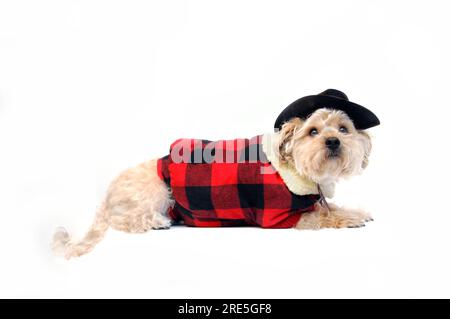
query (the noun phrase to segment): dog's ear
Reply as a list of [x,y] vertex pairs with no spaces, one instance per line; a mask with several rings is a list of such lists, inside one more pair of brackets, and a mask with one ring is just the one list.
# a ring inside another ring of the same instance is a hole
[[370,135],[365,131],[362,130],[358,131],[358,132],[361,138],[363,148],[364,152],[364,155],[362,163],[362,168],[365,169],[368,165],[369,161],[369,157],[371,152],[372,146],[371,139]]
[[279,143],[278,148],[279,154],[279,158],[281,162],[288,162],[292,160],[293,138],[295,134],[303,125],[303,121],[299,118],[295,118],[283,124],[281,129],[279,133]]

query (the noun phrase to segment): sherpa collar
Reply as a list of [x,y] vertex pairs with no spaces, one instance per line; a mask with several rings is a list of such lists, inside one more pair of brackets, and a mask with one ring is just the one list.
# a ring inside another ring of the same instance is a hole
[[[304,175],[300,175],[292,166],[284,163],[280,163],[278,155],[278,140],[279,136],[278,133],[269,133],[262,136],[262,148],[267,158],[274,168],[279,174],[285,183],[288,189],[293,193],[299,195],[319,194],[317,184]],[[320,185],[325,197],[332,198],[334,194],[334,183],[324,185]]]

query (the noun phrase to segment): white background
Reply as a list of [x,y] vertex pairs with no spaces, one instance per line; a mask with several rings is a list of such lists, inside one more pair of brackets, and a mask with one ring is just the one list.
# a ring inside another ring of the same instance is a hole
[[[152,297],[156,298],[231,297],[450,297],[448,154],[450,57],[448,5],[442,1],[60,1],[0,1],[0,297]],[[127,167],[168,152],[168,145],[179,136],[218,139],[248,137],[270,131],[277,114],[288,104],[301,96],[318,93],[328,88],[342,89],[351,99],[372,109],[383,124],[371,130],[375,142],[370,166],[362,176],[339,184],[335,201],[348,206],[362,207],[372,212],[376,221],[361,229],[308,231],[247,229],[197,229],[181,227],[139,235],[130,235],[111,231],[92,253],[67,263],[52,256],[48,244],[55,227],[62,224],[78,237],[87,229],[111,179]]]

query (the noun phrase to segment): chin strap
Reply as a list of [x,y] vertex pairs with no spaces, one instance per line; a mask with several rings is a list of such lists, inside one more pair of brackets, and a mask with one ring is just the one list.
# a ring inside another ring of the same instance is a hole
[[317,188],[320,196],[320,200],[319,201],[322,207],[326,210],[328,216],[330,213],[330,208],[323,193],[319,184],[317,184]]

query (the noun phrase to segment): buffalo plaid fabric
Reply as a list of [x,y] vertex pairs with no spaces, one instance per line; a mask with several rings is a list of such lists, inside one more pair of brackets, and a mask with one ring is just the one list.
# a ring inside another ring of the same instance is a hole
[[174,142],[171,146],[169,155],[158,160],[158,175],[171,189],[175,204],[169,213],[174,222],[182,222],[189,226],[205,227],[238,226],[250,225],[268,228],[289,228],[295,226],[304,212],[312,211],[315,204],[319,199],[319,195],[297,195],[289,191],[279,174],[275,171],[263,153],[261,144],[262,136],[257,136],[253,138],[211,142],[206,140],[188,139],[181,139]]

